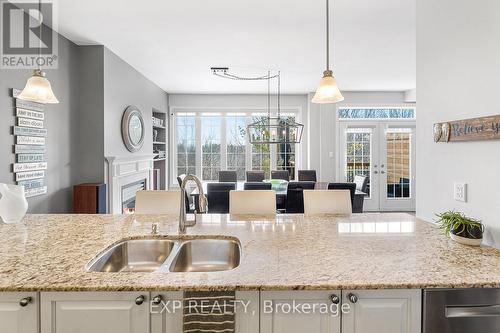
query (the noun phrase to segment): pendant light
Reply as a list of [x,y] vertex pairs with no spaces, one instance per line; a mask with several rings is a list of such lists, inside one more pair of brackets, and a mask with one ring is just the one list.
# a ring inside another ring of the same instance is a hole
[[323,104],[330,103],[335,103],[345,100],[341,93],[338,87],[336,80],[333,76],[333,73],[330,69],[330,64],[329,57],[330,59],[329,48],[329,0],[326,0],[326,69],[323,73],[323,77],[320,81],[319,86],[314,96],[311,101],[314,103],[319,103]]
[[[35,69],[33,75],[28,79],[26,84],[24,88],[17,98],[24,100],[46,104],[47,103],[51,104],[55,104],[59,103],[52,90],[49,80],[45,77],[45,73],[41,69],[40,64],[38,68],[39,69]],[[39,0],[39,21],[40,19],[39,50],[38,57],[41,58],[42,23],[42,11],[41,0]]]

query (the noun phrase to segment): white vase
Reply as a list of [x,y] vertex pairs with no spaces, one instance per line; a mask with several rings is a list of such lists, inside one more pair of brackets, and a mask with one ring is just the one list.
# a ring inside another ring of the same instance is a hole
[[25,191],[24,186],[0,183],[0,216],[4,223],[17,223],[21,221],[25,215],[27,211],[28,207],[28,203],[25,196]]

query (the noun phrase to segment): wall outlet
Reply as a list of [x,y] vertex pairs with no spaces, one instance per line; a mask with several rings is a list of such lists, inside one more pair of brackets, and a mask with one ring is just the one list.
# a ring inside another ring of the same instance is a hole
[[467,184],[465,183],[454,183],[454,200],[464,202],[468,201],[467,200]]

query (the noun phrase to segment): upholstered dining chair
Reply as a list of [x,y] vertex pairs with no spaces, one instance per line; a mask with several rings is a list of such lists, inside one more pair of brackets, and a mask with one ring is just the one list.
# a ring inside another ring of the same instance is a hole
[[356,184],[354,183],[329,183],[328,186],[328,190],[349,190],[350,194],[351,203],[354,208],[354,201],[356,189]]
[[244,190],[270,190],[272,189],[272,185],[271,183],[261,182],[245,182],[244,185]]
[[277,179],[289,181],[290,179],[289,171],[287,170],[272,170],[271,173],[271,179]]
[[354,180],[355,185],[356,183],[356,190],[366,193],[367,193],[367,189],[369,177],[362,175],[355,175]]
[[253,190],[251,191],[230,191],[229,196],[229,201],[230,205],[229,212],[231,214],[244,214],[267,215],[276,214],[276,195],[274,190]]
[[207,186],[208,213],[214,213],[227,214],[229,211],[229,192],[236,189],[236,183],[208,183]]
[[145,190],[136,192],[135,214],[179,214],[180,206],[180,198],[181,194],[180,191],[156,191]]
[[246,171],[246,178],[247,182],[262,182],[265,178],[265,172],[263,171],[257,170],[259,171],[253,170],[255,171]]
[[285,208],[286,213],[304,213],[304,209],[303,190],[314,190],[315,186],[315,182],[289,182],[287,189],[286,201],[285,205],[286,209]]
[[235,171],[219,171],[218,176],[219,183],[220,182],[232,182],[236,183],[237,181],[237,172]]
[[304,215],[325,214],[348,215],[352,214],[352,207],[349,190],[304,190]]
[[298,181],[312,181],[316,182],[317,181],[316,174],[316,170],[298,170]]

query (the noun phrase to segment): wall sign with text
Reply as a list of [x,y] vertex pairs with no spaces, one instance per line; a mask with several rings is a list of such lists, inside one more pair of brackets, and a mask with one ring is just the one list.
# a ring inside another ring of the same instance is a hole
[[15,138],[15,142],[13,151],[16,156],[12,168],[14,174],[14,178],[18,185],[23,185],[25,188],[25,194],[27,198],[42,195],[47,193],[47,187],[44,182],[45,172],[47,168],[47,163],[45,159],[47,130],[44,126],[45,122],[44,105],[39,103],[32,102],[16,99],[20,92],[18,89],[12,89],[12,97],[14,98],[16,122],[12,128],[12,133]]
[[466,141],[491,140],[500,139],[500,115],[496,115],[494,116],[490,116],[440,123],[434,124],[434,142],[453,142]]

